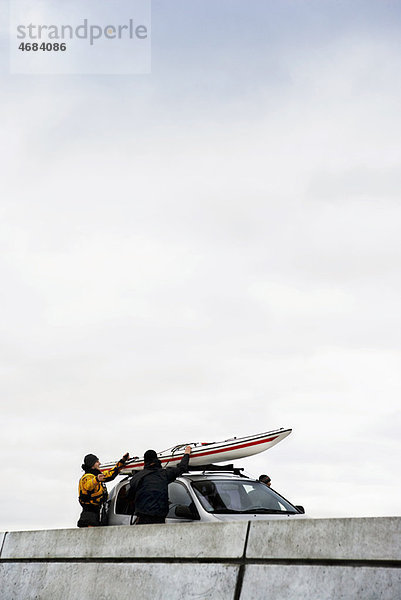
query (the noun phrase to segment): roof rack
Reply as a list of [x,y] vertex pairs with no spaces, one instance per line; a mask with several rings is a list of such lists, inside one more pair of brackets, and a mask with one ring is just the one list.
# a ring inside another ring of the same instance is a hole
[[189,465],[188,470],[190,472],[203,472],[201,473],[210,472],[226,472],[233,473],[240,476],[247,477],[241,473],[244,471],[244,468],[234,467],[234,464],[223,465],[209,464],[199,466],[193,466]]
[[[248,478],[247,476],[243,474],[244,468],[236,467],[232,464],[224,465],[210,464],[206,464],[201,466],[193,466],[189,465],[187,473],[192,472],[206,473],[207,472],[221,472],[232,473],[241,477]],[[132,476],[132,474],[127,475],[120,480],[121,481],[129,480]]]

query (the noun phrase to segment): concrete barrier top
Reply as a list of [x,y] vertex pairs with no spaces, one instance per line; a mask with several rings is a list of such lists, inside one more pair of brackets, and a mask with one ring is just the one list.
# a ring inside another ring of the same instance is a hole
[[86,559],[95,558],[200,558],[233,559],[243,557],[248,522],[230,523],[193,523],[166,525],[123,526],[82,529],[69,529],[11,532],[6,534],[1,554],[1,559],[13,559],[82,558]]
[[168,525],[126,526],[79,529],[46,530],[0,533],[1,559],[75,559],[118,558],[147,559],[240,559],[244,554],[246,545],[246,559],[268,560],[280,559],[357,560],[401,561],[401,517],[382,517],[378,518],[355,518],[251,521],[248,541],[247,536],[248,522],[202,523],[191,523]]
[[247,558],[268,559],[309,559],[362,560],[379,560],[384,561],[401,560],[401,517],[379,517],[377,518],[342,518],[320,519],[302,519],[290,521],[277,520],[252,522],[250,530],[246,553]]

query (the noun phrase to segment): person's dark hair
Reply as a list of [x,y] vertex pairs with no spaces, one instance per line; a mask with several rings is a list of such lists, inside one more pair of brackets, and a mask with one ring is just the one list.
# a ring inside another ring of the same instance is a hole
[[154,463],[158,460],[157,455],[157,454],[154,450],[150,449],[146,451],[144,455],[144,461],[145,465],[149,465]]
[[99,460],[97,456],[93,454],[89,454],[84,457],[84,461],[82,465],[81,466],[83,470],[91,469],[95,463]]
[[269,483],[271,482],[271,478],[267,475],[265,474],[263,474],[259,476],[258,480],[264,483]]

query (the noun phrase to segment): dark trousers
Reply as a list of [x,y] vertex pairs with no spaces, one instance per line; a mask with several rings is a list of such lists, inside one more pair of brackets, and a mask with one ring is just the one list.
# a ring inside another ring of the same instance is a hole
[[142,515],[137,515],[137,520],[136,518],[135,524],[164,524],[165,522],[165,517],[154,516],[150,515],[146,515],[140,514]]
[[78,521],[77,526],[81,528],[84,527],[96,527],[101,525],[100,518],[100,508],[97,510],[87,510],[84,508],[81,513],[80,517]]

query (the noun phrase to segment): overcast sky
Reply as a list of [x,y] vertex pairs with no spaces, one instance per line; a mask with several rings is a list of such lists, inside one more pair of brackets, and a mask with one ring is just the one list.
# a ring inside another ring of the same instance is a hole
[[94,452],[104,461],[193,441],[213,441],[291,426],[294,433],[271,451],[239,462],[251,474],[269,473],[274,487],[313,517],[400,515],[401,349],[401,169],[401,4],[397,1],[152,0],[152,74],[124,76],[20,76],[8,74],[6,31],[2,35],[1,83],[0,316],[0,390],[2,406],[0,452],[3,461],[0,530],[75,527],[79,512],[77,489],[83,455]]

